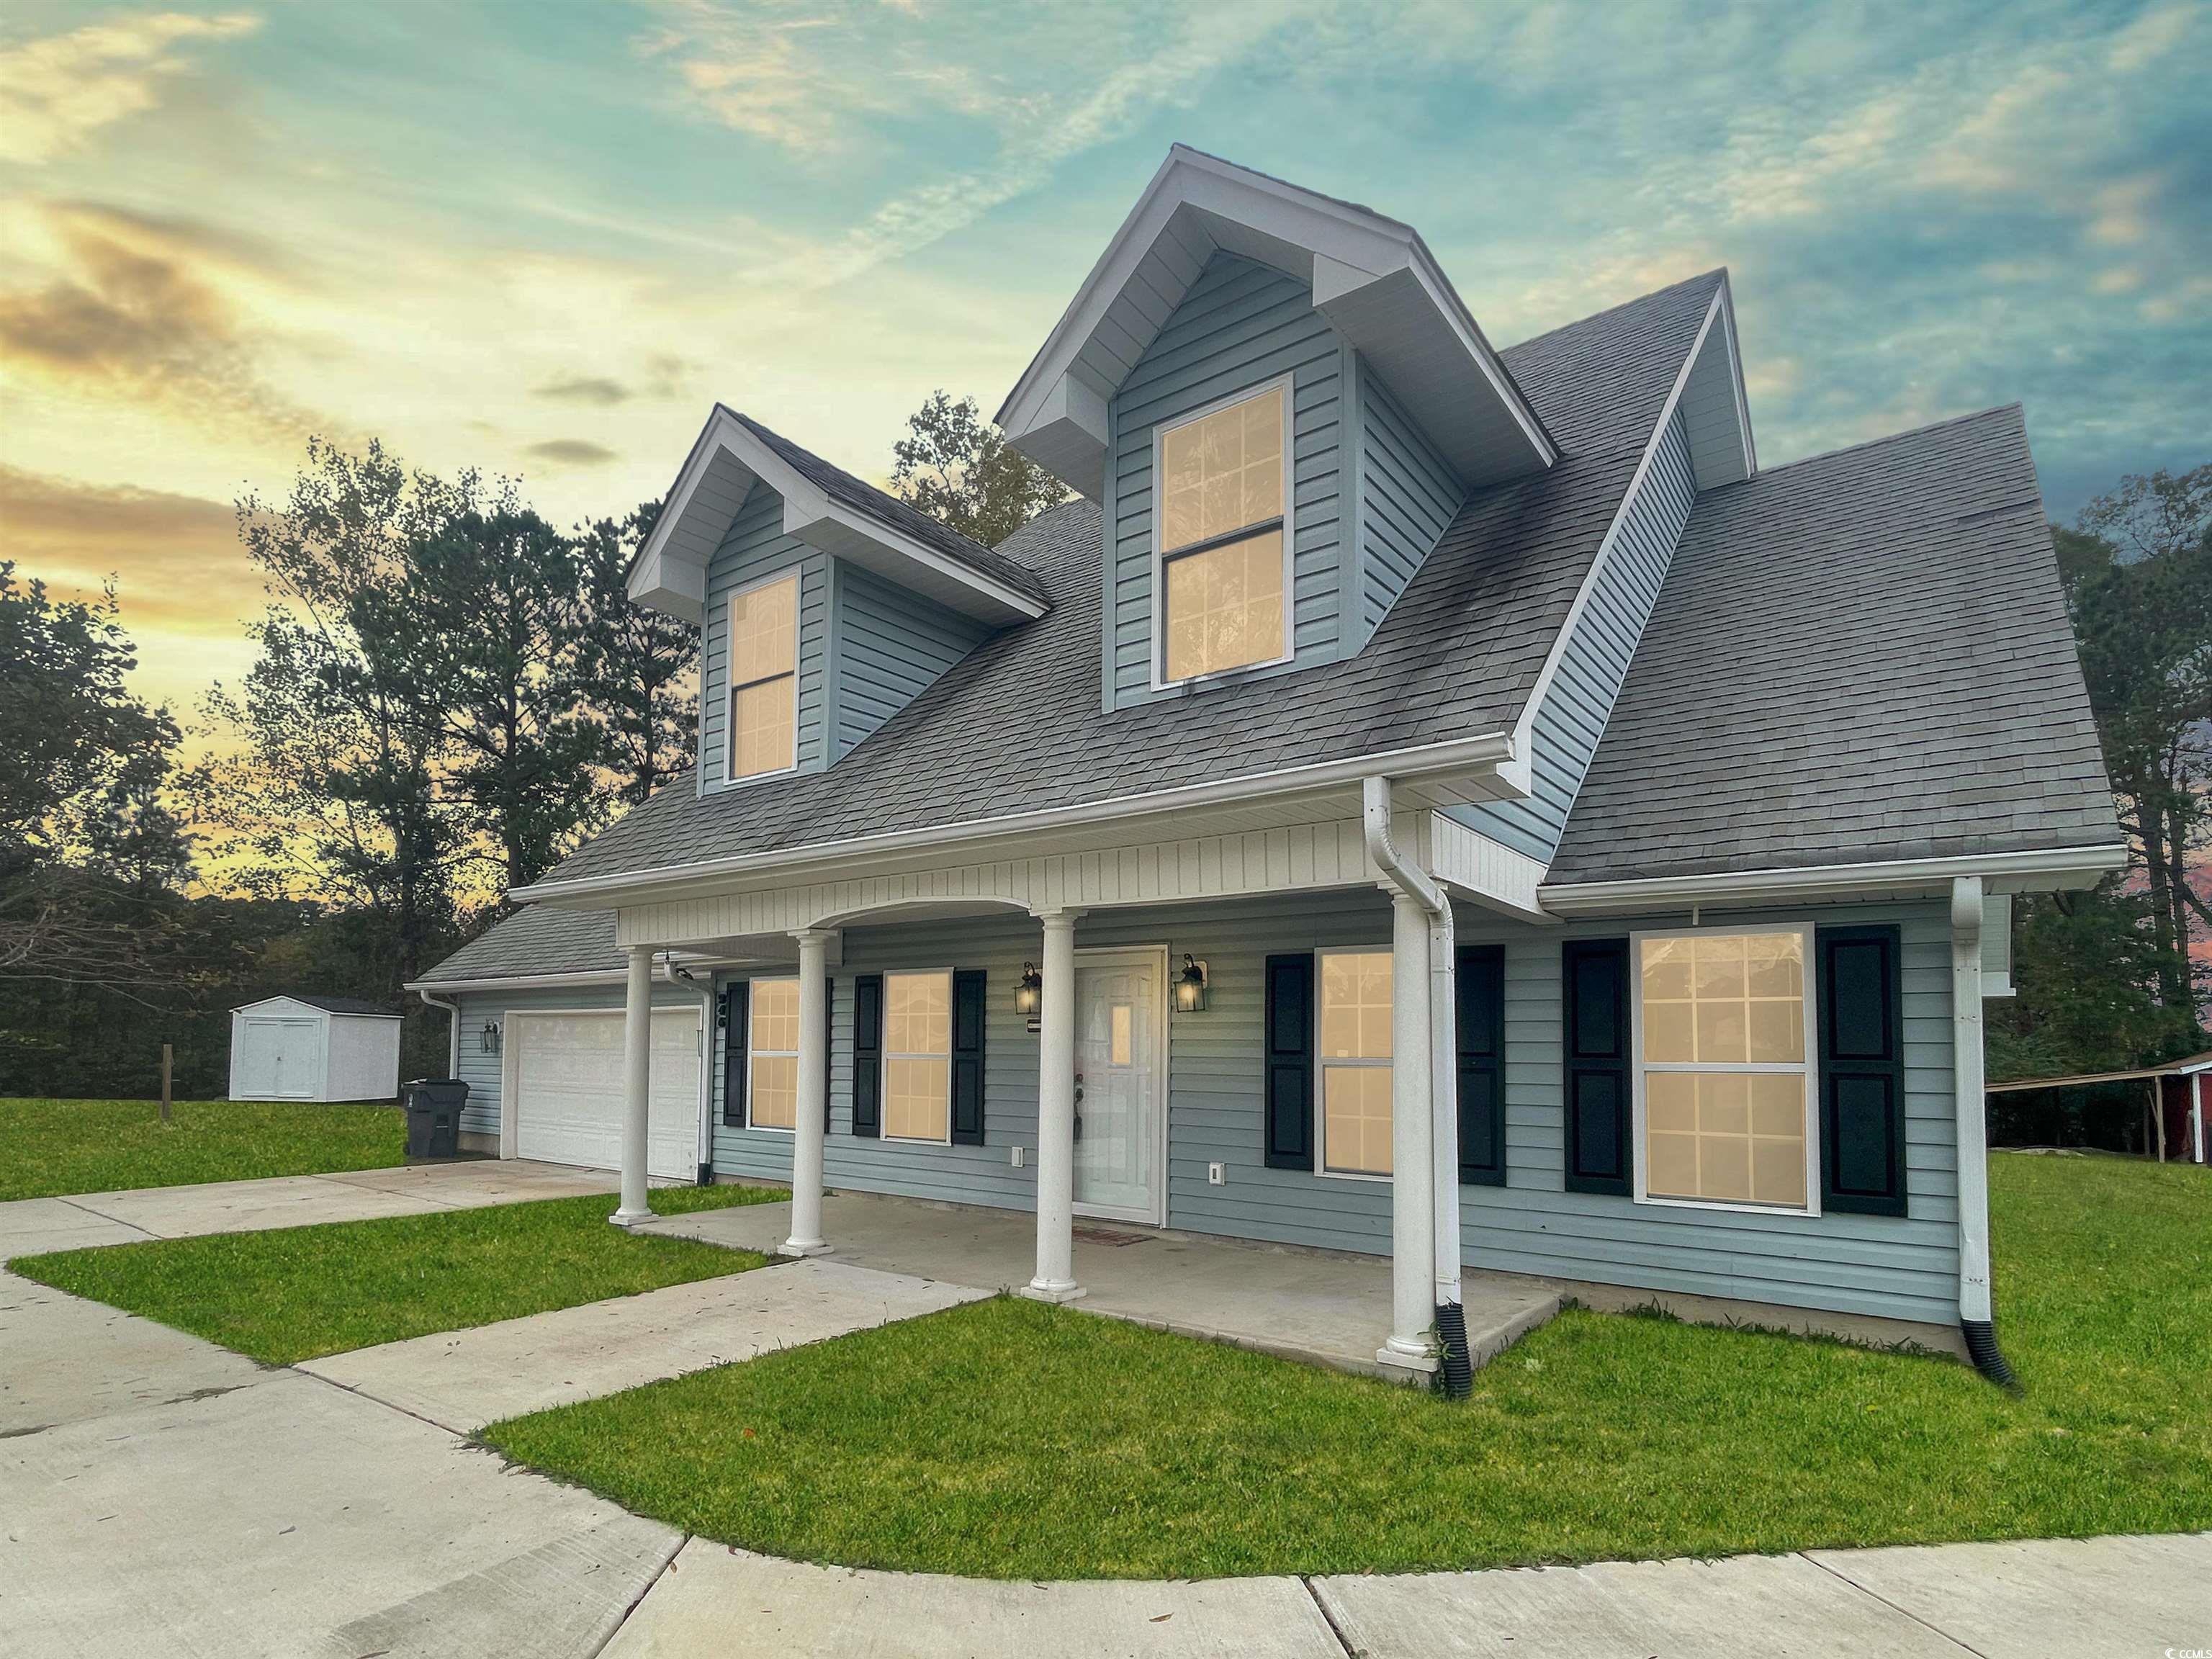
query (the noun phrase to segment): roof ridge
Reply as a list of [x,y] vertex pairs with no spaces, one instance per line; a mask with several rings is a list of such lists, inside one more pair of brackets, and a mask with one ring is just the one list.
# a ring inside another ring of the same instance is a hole
[[1729,270],[1724,264],[1677,281],[1570,321],[1499,349],[1500,355],[1520,351],[1568,331],[1577,329],[1661,297],[1716,278],[1725,283]]
[[1789,462],[1761,469],[1753,478],[1741,481],[1747,483],[1797,468],[1952,428],[1965,425],[2008,413],[2024,413],[2024,404],[2017,400],[1932,422],[1800,458]]

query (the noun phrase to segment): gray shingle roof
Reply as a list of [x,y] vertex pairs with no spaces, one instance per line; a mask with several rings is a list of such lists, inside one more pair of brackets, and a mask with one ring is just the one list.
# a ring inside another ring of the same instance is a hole
[[614,912],[563,910],[532,904],[511,914],[422,975],[423,982],[501,979],[539,975],[622,970],[625,960],[616,942],[616,920]]
[[2020,410],[1992,410],[1787,465],[1699,496],[1551,869],[1555,884],[2116,844],[2120,836],[2058,578]]
[[732,416],[788,464],[833,500],[886,524],[912,539],[1042,604],[1050,604],[1049,594],[1030,568],[945,526],[919,510],[811,453],[739,411],[731,410]]
[[782,850],[857,836],[1101,800],[1510,729],[1570,608],[1722,279],[1716,270],[1505,350],[1502,356],[1565,453],[1550,471],[1483,489],[1472,496],[1359,655],[1306,670],[1109,712],[1100,692],[1101,522],[1097,506],[1079,501],[1047,511],[1000,544],[1000,554],[1032,571],[1050,595],[1051,612],[988,640],[830,770],[699,797],[689,776],[676,781],[562,863],[548,881],[635,872],[737,854]]

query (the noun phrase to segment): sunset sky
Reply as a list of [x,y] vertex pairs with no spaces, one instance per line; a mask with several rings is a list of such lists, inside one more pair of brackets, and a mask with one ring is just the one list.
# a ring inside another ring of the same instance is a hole
[[1174,140],[1383,210],[1419,226],[1492,339],[1507,343],[1717,264],[1732,267],[1761,460],[1770,464],[1990,404],[2024,401],[2050,508],[2063,518],[2124,472],[2203,460],[2212,426],[2212,9],[2202,4],[1917,3],[1741,11],[1637,4],[988,6],[978,3],[258,4],[167,9],[15,2],[0,12],[0,555],[66,590],[117,576],[147,692],[191,712],[210,680],[246,666],[240,623],[260,597],[234,539],[232,500],[284,491],[307,434],[385,443],[421,466],[513,473],[557,521],[620,511],[664,489],[714,398],[730,401],[861,474],[881,477],[905,414],[939,386],[995,407]]

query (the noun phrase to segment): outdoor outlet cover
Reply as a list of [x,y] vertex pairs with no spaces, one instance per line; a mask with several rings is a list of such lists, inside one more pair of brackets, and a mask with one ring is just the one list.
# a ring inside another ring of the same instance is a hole
[[1024,1164],[1024,1148],[1018,1144],[1012,1148],[1012,1165],[1015,1168],[1023,1168]]
[[1218,1186],[1225,1184],[1225,1165],[1219,1162],[1214,1162],[1208,1164],[1208,1179],[1209,1184]]

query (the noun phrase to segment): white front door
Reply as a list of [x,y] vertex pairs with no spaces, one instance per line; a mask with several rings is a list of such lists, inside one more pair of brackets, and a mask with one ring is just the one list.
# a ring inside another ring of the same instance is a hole
[[[621,1012],[517,1012],[507,1015],[505,1037],[510,1050],[517,1155],[524,1158],[606,1169],[619,1169],[623,1109],[623,1016]],[[696,1009],[656,1009],[652,1018],[647,1169],[653,1177],[696,1180],[700,1097],[699,1012]]]
[[1166,1064],[1164,952],[1153,951],[1079,952],[1076,981],[1076,1137],[1073,1178],[1075,1207],[1083,1213],[1164,1224]]

